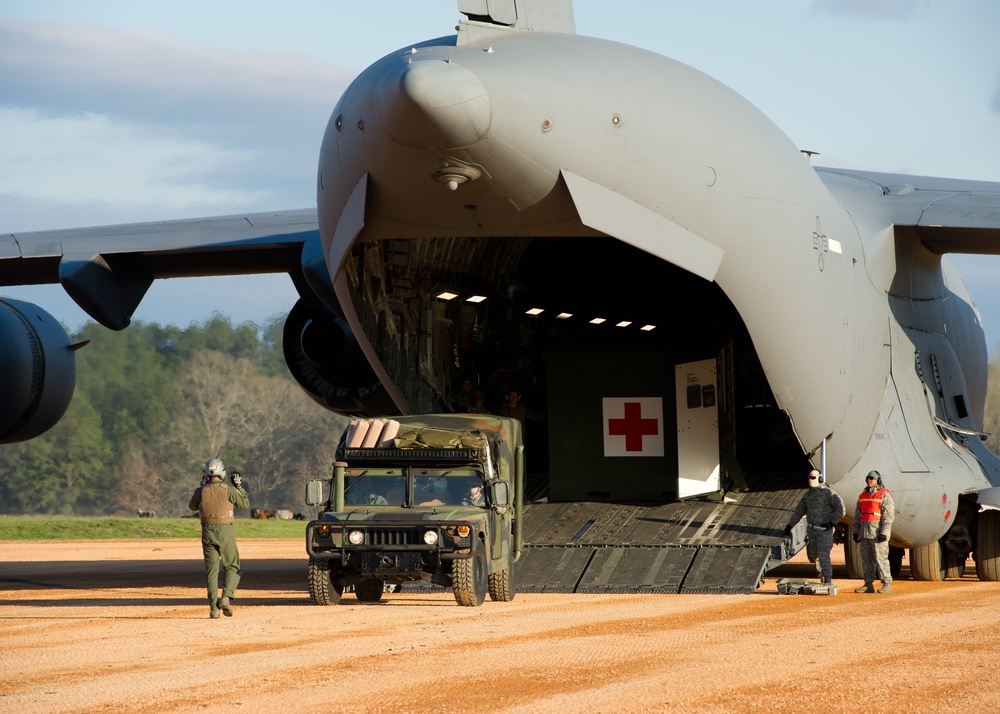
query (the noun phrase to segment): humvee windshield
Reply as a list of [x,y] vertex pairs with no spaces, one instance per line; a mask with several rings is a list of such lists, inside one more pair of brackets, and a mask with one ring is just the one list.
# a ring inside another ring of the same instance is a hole
[[478,507],[485,507],[483,472],[472,468],[454,469],[413,469],[408,478],[401,469],[348,469],[345,473],[345,502],[349,505],[381,505],[398,507],[415,506],[460,505]]

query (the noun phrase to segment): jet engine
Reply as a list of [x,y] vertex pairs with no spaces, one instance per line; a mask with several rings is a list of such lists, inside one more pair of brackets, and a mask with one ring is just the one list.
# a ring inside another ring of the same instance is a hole
[[74,350],[83,345],[71,345],[67,333],[58,321],[48,313],[33,304],[3,297],[0,301],[0,373],[4,378],[4,393],[0,401],[0,443],[11,443],[29,440],[45,432],[57,423],[68,407],[74,393],[76,370]]
[[283,329],[283,350],[286,363],[292,375],[315,401],[329,410],[343,415],[374,416],[398,414],[399,410],[375,374],[346,321],[317,301],[309,301],[300,299],[290,312]]

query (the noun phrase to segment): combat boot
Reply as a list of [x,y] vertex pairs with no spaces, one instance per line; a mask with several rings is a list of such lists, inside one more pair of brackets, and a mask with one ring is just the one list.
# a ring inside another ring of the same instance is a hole
[[821,582],[824,584],[831,584],[832,582],[832,578],[833,577],[824,575]]
[[889,583],[883,583],[883,586],[876,591],[881,594],[892,594],[892,589],[891,582]]
[[215,607],[211,607],[210,610],[210,618],[213,619],[217,619],[221,617],[219,609]]
[[874,587],[873,583],[866,583],[863,586],[855,589],[855,593],[875,593],[876,591]]
[[225,616],[229,617],[233,616],[233,609],[229,597],[224,597],[220,599],[218,604],[220,608]]

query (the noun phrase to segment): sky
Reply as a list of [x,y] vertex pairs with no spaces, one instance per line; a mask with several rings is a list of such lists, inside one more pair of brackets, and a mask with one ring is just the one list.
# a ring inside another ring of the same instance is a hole
[[[313,206],[319,144],[334,104],[353,77],[380,57],[422,40],[452,34],[460,17],[455,0],[384,0],[352,3],[315,0],[150,0],[0,0],[0,233],[231,214]],[[819,152],[816,165],[1000,181],[1000,2],[993,0],[623,0],[575,0],[576,32],[631,44],[680,60],[722,81],[761,109],[801,148]],[[236,322],[262,322],[287,313],[297,298],[289,277],[282,275],[156,280],[132,319],[185,326],[221,312]],[[991,355],[1000,343],[1000,257],[954,257],[983,315]],[[57,285],[1,288],[2,295],[36,302],[74,330],[89,319]]]

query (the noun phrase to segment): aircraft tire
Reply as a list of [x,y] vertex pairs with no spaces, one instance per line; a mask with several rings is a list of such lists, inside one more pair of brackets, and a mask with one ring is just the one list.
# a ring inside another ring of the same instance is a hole
[[355,594],[358,600],[364,602],[376,602],[381,600],[384,590],[384,584],[382,580],[367,579],[359,582],[355,585]]
[[860,544],[854,542],[849,530],[844,543],[845,564],[847,572],[847,578],[855,580],[864,580],[864,571],[861,557]]
[[478,607],[484,602],[488,588],[488,573],[484,546],[480,541],[476,540],[472,547],[472,557],[465,559],[453,560],[453,589],[456,602],[463,606]]
[[930,544],[909,550],[911,577],[915,580],[920,581],[939,582],[944,580],[947,576],[947,570],[943,550],[940,541],[936,541]]
[[947,580],[963,579],[965,574],[967,561],[967,555],[961,555],[949,549],[942,545],[942,549],[945,558],[946,576]]
[[978,515],[977,538],[975,556],[977,577],[982,581],[1000,581],[1000,511],[992,509],[982,511]]
[[330,576],[330,561],[326,559],[321,559],[310,557],[308,569],[308,581],[310,598],[315,605],[335,605],[340,602],[343,591],[343,587],[333,583]]
[[902,570],[902,562],[906,553],[905,549],[894,546],[890,546],[888,555],[888,559],[890,567],[890,572],[891,576],[894,580],[898,578]]

